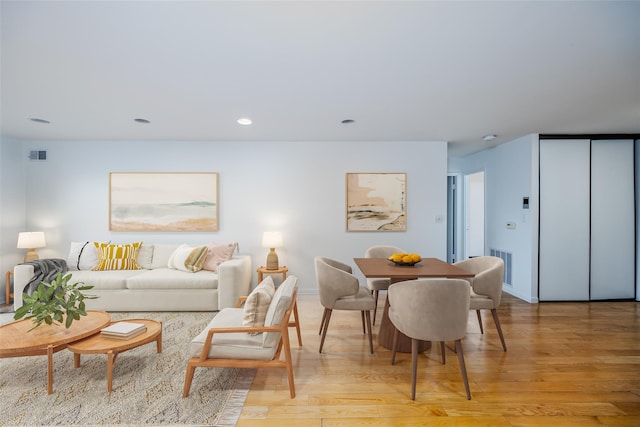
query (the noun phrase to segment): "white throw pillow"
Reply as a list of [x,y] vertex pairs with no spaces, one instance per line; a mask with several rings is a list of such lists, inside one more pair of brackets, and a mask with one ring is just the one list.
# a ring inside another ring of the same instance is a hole
[[[246,300],[243,310],[243,326],[254,327],[264,326],[266,315],[273,296],[276,292],[274,283],[271,276],[267,276],[249,295]],[[249,332],[250,335],[256,335],[260,332]]]
[[207,246],[193,246],[186,244],[182,244],[172,254],[168,262],[168,267],[170,268],[188,272],[196,272],[202,269],[207,253]]
[[138,251],[137,259],[137,263],[141,268],[146,269],[152,269],[152,262],[154,250],[154,245],[145,245],[143,244]]
[[98,253],[96,248],[93,243],[94,242],[71,242],[69,254],[67,260],[68,269],[72,271],[85,270],[90,270],[98,264]]

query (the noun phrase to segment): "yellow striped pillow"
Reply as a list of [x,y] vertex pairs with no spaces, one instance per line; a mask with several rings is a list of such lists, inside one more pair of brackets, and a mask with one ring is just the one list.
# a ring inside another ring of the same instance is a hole
[[114,244],[94,242],[94,246],[96,247],[98,254],[98,264],[91,269],[96,271],[113,270],[136,270],[141,268],[136,261],[138,250],[142,244],[142,242],[138,242],[130,244]]

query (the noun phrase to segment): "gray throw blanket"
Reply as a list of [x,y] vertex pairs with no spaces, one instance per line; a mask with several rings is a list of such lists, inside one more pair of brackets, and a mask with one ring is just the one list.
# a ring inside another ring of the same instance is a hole
[[25,288],[24,292],[30,295],[35,291],[41,282],[46,282],[50,283],[60,273],[65,274],[68,270],[66,260],[53,258],[54,259],[48,259],[36,260],[24,263],[27,265],[33,265],[34,269],[34,275]]

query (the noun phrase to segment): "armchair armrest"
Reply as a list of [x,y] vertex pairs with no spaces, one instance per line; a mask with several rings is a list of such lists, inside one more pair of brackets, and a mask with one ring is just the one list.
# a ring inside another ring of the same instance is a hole
[[[211,328],[208,331],[207,337],[203,345],[202,352],[199,359],[201,361],[207,360],[213,337],[214,333],[230,333],[271,332],[282,332],[282,325],[277,326],[247,327],[243,327]],[[285,326],[285,333],[286,331],[286,324]]]

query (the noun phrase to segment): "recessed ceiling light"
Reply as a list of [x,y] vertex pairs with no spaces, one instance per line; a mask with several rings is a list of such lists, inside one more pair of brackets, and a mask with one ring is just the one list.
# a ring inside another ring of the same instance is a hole
[[243,125],[250,125],[252,124],[252,120],[248,118],[241,118],[237,120],[237,123]]
[[149,122],[151,121],[143,118],[135,118],[134,121],[138,123],[147,124],[151,123]]
[[345,119],[340,122],[343,124],[348,124],[355,123],[355,120],[351,119]]
[[483,138],[484,141],[487,142],[495,140],[497,136],[494,134],[487,134],[489,135],[485,135]]
[[38,118],[29,118],[29,120],[31,120],[33,122],[45,124],[49,124],[51,122],[49,121],[44,119]]

